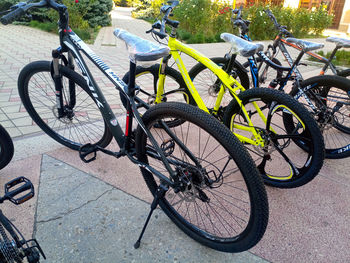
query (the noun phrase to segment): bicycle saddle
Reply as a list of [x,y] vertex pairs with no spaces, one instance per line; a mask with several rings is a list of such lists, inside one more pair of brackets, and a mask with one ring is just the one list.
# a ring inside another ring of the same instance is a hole
[[292,43],[293,43],[300,47],[304,52],[308,52],[309,51],[318,49],[324,47],[324,44],[320,43],[317,43],[303,40],[294,38],[287,38],[286,41]]
[[114,30],[114,35],[125,42],[128,50],[130,59],[134,62],[139,61],[153,61],[163,57],[169,54],[170,50],[168,47],[162,46],[141,38],[132,34],[125,30],[118,28]]
[[350,40],[348,39],[337,37],[329,37],[325,40],[329,42],[334,42],[339,47],[349,48],[350,46]]
[[245,57],[249,57],[264,49],[264,45],[260,43],[253,43],[248,41],[229,33],[222,33],[220,37],[225,41],[231,43],[232,47],[232,52],[237,54],[238,53]]

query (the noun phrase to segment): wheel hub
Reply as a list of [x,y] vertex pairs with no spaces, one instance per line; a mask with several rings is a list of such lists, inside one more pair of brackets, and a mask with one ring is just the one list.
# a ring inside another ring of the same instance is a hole
[[213,97],[217,97],[218,89],[218,85],[216,84],[214,84],[210,86],[208,90],[208,92],[209,96]]
[[63,117],[59,117],[58,114],[58,110],[56,106],[56,105],[52,107],[52,110],[54,117],[63,123],[68,124],[72,123],[72,121],[75,115],[74,110],[69,108],[68,106],[64,106],[64,115]]
[[317,117],[317,119],[316,119],[320,128],[322,132],[329,129],[333,127],[335,122],[335,116],[328,110],[325,112],[320,112],[320,113]]
[[202,189],[206,188],[205,177],[203,173],[204,172],[197,168],[193,167],[187,168],[176,168],[179,176],[179,190],[178,194],[180,198],[188,202],[194,202],[199,199],[204,202],[209,202],[210,200],[209,198]]

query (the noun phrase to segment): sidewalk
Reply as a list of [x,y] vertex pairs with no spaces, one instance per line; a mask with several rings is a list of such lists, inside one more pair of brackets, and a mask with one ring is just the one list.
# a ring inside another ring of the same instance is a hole
[[[15,148],[15,156],[9,166],[0,171],[0,186],[16,176],[26,176],[35,184],[36,197],[19,207],[8,204],[0,206],[3,211],[24,233],[27,238],[32,235],[37,238],[49,259],[43,262],[266,262],[348,262],[350,258],[349,243],[350,201],[350,163],[346,160],[327,160],[319,175],[309,184],[296,189],[278,189],[267,187],[270,207],[270,219],[267,231],[261,242],[255,247],[247,252],[236,254],[220,253],[204,247],[193,241],[184,234],[159,210],[153,216],[147,229],[140,248],[136,250],[132,247],[141,230],[149,209],[150,194],[137,167],[125,160],[121,160],[99,153],[96,161],[86,165],[80,160],[77,153],[61,146],[38,129],[23,108],[19,99],[16,83],[18,74],[22,67],[31,61],[42,60],[50,60],[51,49],[58,46],[58,36],[34,29],[20,26],[0,26],[0,121],[14,138]],[[113,27],[102,29],[95,43],[91,48],[121,77],[127,72],[129,63],[124,43],[116,41],[112,33],[114,27],[120,27],[145,38],[151,39],[143,32],[150,28],[147,22],[129,18],[127,9],[116,9],[113,13]],[[223,56],[230,46],[224,42],[216,44],[198,44],[192,46],[209,56]],[[119,96],[101,74],[95,70],[99,84],[106,92],[108,101],[119,103]],[[184,56],[186,65],[190,66],[195,63]],[[113,143],[113,149],[118,149]],[[326,48],[333,48],[327,44]]]

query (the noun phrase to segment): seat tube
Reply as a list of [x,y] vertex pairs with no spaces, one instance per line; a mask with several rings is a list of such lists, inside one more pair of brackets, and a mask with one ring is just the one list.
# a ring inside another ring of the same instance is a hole
[[[125,148],[128,152],[129,149],[130,151],[131,145],[130,141],[131,139],[133,116],[131,104],[129,99],[127,101],[127,105],[126,110],[127,110],[126,115],[126,119],[125,138],[126,136],[125,144]],[[136,69],[136,65],[134,62],[130,61],[130,65],[129,69],[130,75],[129,73],[128,93],[129,98],[132,100],[134,99],[135,95],[135,81]]]

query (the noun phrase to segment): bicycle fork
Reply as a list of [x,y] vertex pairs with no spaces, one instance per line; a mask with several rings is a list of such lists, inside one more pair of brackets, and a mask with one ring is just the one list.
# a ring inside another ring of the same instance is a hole
[[[62,59],[63,63],[70,68],[74,70],[73,60],[70,51],[68,55],[69,56],[68,61],[63,55],[62,57],[61,48],[52,51],[52,58],[53,58],[51,66],[51,75],[54,81],[55,86],[56,104],[59,119],[66,116],[67,114],[63,100],[63,86],[62,75],[60,71],[60,59]],[[73,109],[76,103],[75,84],[73,80],[69,79],[69,105],[65,105],[70,109]]]

